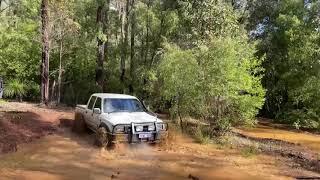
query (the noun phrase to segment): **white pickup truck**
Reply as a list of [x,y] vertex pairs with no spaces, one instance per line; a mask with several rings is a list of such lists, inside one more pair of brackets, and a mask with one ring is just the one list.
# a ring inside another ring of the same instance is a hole
[[166,136],[168,128],[168,124],[157,118],[153,113],[149,112],[145,106],[134,96],[120,94],[96,93],[91,96],[87,104],[88,105],[77,105],[75,115],[74,129],[82,129],[87,127],[96,133],[96,143],[100,146],[107,146],[114,142],[126,142],[130,143],[149,142],[155,143],[160,141]]

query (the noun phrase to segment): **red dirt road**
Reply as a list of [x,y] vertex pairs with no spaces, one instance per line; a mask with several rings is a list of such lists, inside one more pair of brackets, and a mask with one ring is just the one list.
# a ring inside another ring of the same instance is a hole
[[[18,145],[18,152],[10,153],[0,155],[0,175],[1,179],[52,179],[56,180],[61,179],[193,179],[284,179],[291,179],[298,176],[320,176],[319,174],[304,170],[289,160],[283,158],[264,155],[258,155],[251,157],[243,157],[238,149],[232,149],[222,148],[216,145],[200,145],[196,143],[190,138],[177,133],[174,139],[169,146],[161,147],[157,146],[139,145],[120,145],[113,150],[109,151],[99,149],[93,145],[93,134],[90,133],[80,136],[71,132],[69,128],[59,126],[60,121],[66,122],[74,116],[72,110],[56,110],[39,108],[32,104],[9,103],[5,108],[0,108],[0,111],[20,108],[16,106],[24,106],[24,110],[39,116],[35,118],[45,124],[48,123],[57,129],[53,135],[43,137],[39,139],[34,140],[30,143]],[[30,132],[34,132],[33,127],[28,129]],[[29,132],[23,129],[23,134]]]

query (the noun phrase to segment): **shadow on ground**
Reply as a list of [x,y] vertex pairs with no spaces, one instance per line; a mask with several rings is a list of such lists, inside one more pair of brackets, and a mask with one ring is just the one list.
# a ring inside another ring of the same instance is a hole
[[53,133],[56,132],[57,128],[53,123],[42,121],[39,115],[32,112],[19,112],[12,111],[8,112],[0,112],[0,153],[6,153],[14,151],[17,151],[18,145],[24,143],[28,143],[34,140]]

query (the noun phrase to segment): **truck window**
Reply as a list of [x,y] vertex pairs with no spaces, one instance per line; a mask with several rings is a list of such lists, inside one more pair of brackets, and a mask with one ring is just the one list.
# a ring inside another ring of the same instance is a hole
[[94,105],[96,98],[96,96],[92,96],[88,105],[88,109],[92,109]]
[[141,102],[135,99],[119,99],[111,98],[109,99],[104,99],[104,112],[110,113],[113,112],[143,112],[147,111],[141,103]]
[[102,102],[101,98],[98,97],[95,103],[94,109],[95,108],[99,108],[101,111],[101,102]]

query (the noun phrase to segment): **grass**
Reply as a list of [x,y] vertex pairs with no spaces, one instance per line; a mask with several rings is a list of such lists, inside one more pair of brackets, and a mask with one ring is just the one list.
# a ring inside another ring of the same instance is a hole
[[231,139],[232,137],[228,135],[224,135],[226,136],[222,136],[216,137],[214,138],[214,142],[217,146],[218,149],[234,149],[234,147],[232,143],[232,139]]
[[243,147],[240,151],[242,156],[246,158],[248,158],[258,155],[259,153],[258,147],[255,145],[248,145],[250,146]]
[[189,135],[198,143],[201,144],[208,144],[212,142],[212,140],[209,132],[204,126],[200,125],[197,126],[189,124],[183,124],[183,131],[182,131],[178,121],[174,121],[176,122],[170,123],[169,134],[169,138],[170,136],[170,132],[174,131],[177,132]]
[[209,144],[211,142],[211,138],[209,134],[201,128],[199,127],[198,127],[194,129],[194,131],[193,135],[196,141],[197,142],[201,144]]
[[0,105],[5,103],[7,102],[3,99],[0,99]]
[[170,122],[169,127],[167,134],[165,134],[161,142],[160,141],[160,146],[164,148],[170,149],[175,146],[172,146],[172,144],[174,144],[176,140],[176,133],[178,130],[179,129],[176,124],[172,123],[171,124]]

